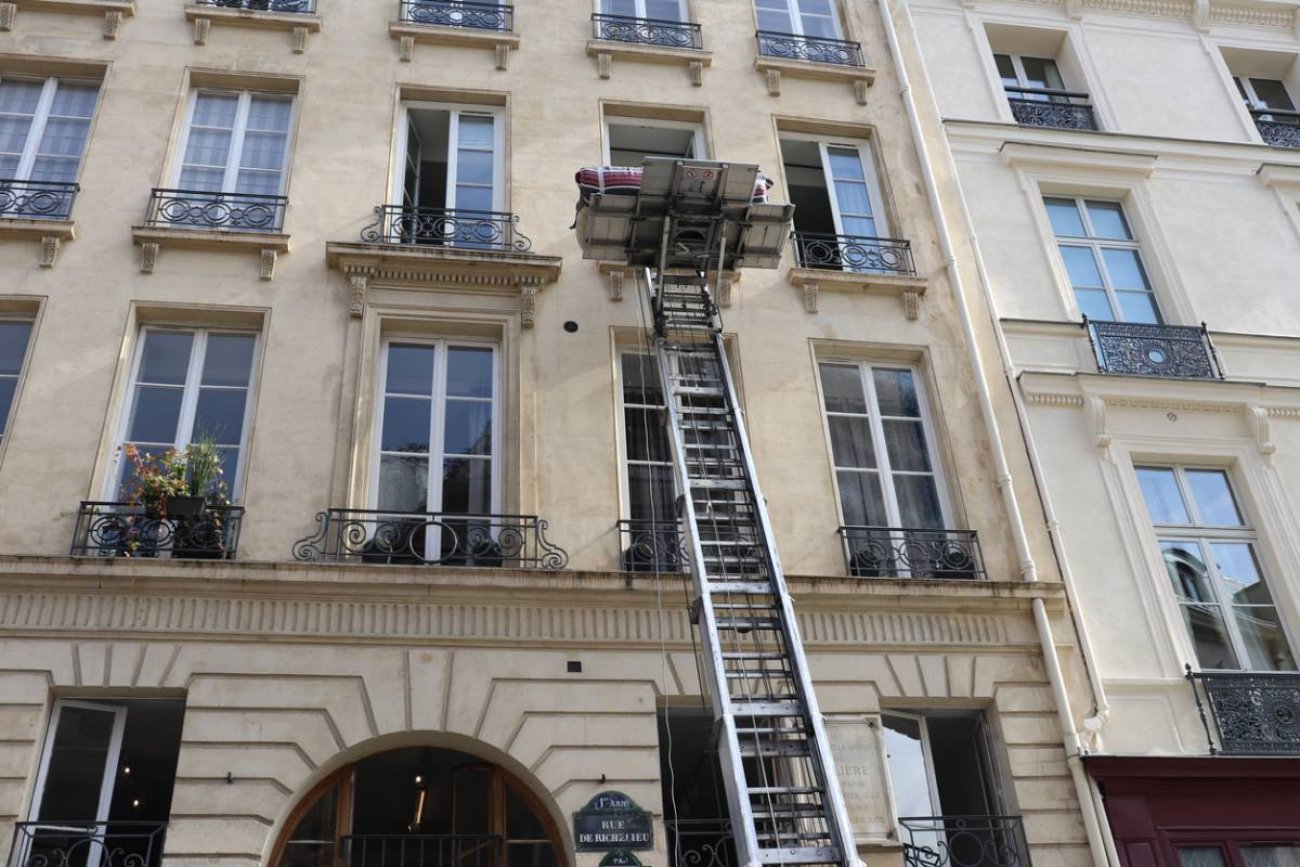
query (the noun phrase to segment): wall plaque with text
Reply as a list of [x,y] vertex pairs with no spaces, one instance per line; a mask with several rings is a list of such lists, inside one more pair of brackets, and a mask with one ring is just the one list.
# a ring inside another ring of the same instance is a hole
[[575,843],[577,851],[650,850],[653,846],[653,827],[650,813],[643,810],[625,794],[617,791],[607,791],[596,794],[582,809],[573,814]]

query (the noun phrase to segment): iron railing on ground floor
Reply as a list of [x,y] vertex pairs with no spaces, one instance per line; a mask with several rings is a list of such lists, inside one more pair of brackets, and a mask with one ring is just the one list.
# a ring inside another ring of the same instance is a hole
[[711,818],[707,819],[690,819],[664,820],[668,855],[670,867],[736,867],[736,857],[731,823],[729,819]]
[[156,867],[160,864],[167,823],[156,821],[43,821],[16,822],[8,867]]
[[677,521],[662,521],[621,519],[616,524],[619,531],[622,570],[628,572],[684,572],[687,567],[687,557],[684,545],[684,539]]

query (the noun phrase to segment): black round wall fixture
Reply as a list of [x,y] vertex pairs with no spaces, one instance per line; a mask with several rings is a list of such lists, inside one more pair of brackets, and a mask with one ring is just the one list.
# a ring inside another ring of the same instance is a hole
[[563,327],[566,332],[573,333],[579,331],[579,324],[575,321],[569,320],[564,323]]

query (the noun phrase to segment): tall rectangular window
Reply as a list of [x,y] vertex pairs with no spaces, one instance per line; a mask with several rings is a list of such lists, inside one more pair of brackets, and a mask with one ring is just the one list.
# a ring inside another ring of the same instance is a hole
[[8,433],[8,424],[23,367],[28,350],[33,323],[29,320],[0,319],[0,444]]
[[600,11],[604,14],[676,22],[686,22],[685,0],[600,0]]
[[666,423],[666,407],[660,377],[658,360],[655,356],[640,352],[625,352],[620,355],[624,471],[628,494],[627,517],[634,521],[675,524],[675,495],[674,472]]
[[[223,477],[233,498],[239,491],[240,468],[246,434],[257,335],[248,332],[148,327],[142,333],[133,370],[131,391],[119,443],[135,446],[142,454],[155,454],[203,440],[214,440],[220,454]],[[132,466],[124,464],[116,489],[119,496],[133,487]]]
[[293,100],[290,96],[249,92],[196,90],[192,95],[181,152],[183,156],[177,172],[177,186],[185,191],[237,193],[277,196],[283,192]]
[[755,0],[759,31],[762,31],[820,38],[841,39],[842,33],[836,9],[835,0]]
[[70,216],[76,181],[98,99],[98,83],[63,80],[52,77],[44,79],[0,78],[0,216],[66,219]]
[[1264,576],[1256,549],[1256,533],[1245,521],[1225,470],[1177,466],[1140,466],[1135,469],[1148,512],[1156,529],[1158,545],[1201,669],[1283,671],[1296,671],[1295,660]]
[[1119,202],[1073,197],[1045,196],[1044,203],[1050,222],[1057,239],[1057,245],[1081,312],[1091,320],[1158,324],[1161,317],[1141,256],[1140,245],[1134,236]]

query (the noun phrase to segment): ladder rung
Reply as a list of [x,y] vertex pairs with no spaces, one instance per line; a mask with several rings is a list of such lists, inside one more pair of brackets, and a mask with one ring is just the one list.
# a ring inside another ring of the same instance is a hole
[[733,715],[748,717],[779,716],[803,716],[803,709],[801,703],[791,700],[789,701],[772,701],[732,702]]
[[735,651],[729,651],[721,653],[723,660],[782,660],[786,659],[786,654],[778,652],[757,652]]
[[751,631],[756,629],[761,630],[775,630],[780,628],[780,621],[774,618],[720,618],[716,621],[718,629],[726,629]]
[[825,816],[825,811],[821,804],[800,803],[786,804],[775,803],[766,805],[753,805],[752,811],[756,819],[767,820],[785,818],[791,818],[803,816]]
[[748,485],[746,479],[689,479],[690,486],[693,490],[704,489],[727,490],[747,490]]
[[761,848],[755,852],[755,860],[761,864],[779,863],[788,864],[827,864],[840,862],[840,855],[838,847],[808,847],[786,848]]
[[710,593],[740,593],[771,592],[770,583],[766,581],[711,580],[706,583]]
[[751,795],[791,795],[808,796],[815,795],[820,796],[824,795],[824,790],[819,787],[782,786],[768,787],[755,786],[757,787],[747,787],[746,792]]

